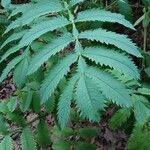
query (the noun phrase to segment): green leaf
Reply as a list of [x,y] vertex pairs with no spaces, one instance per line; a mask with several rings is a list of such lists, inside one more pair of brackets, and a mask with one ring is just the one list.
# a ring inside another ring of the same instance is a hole
[[21,46],[20,48],[17,44],[16,46],[12,47],[3,54],[0,60],[0,63],[3,61],[8,57],[21,49]]
[[15,40],[17,40],[21,38],[27,31],[28,30],[22,30],[19,32],[15,32],[6,39],[6,41],[3,41],[5,42],[1,45],[0,49],[1,49],[7,45],[9,43]]
[[74,145],[75,149],[78,150],[88,150],[86,149],[91,150],[96,150],[96,146],[93,144],[86,143],[80,142],[76,142]]
[[126,147],[130,150],[149,150],[150,144],[150,142],[148,132],[147,130],[143,130],[142,126],[138,125],[136,125],[133,130],[133,132],[128,141],[128,147]]
[[68,56],[59,61],[56,65],[56,66],[53,67],[48,74],[43,83],[40,90],[41,102],[42,104],[45,103],[54,91],[60,81],[64,76],[65,75],[66,75],[70,68],[71,64],[73,64],[77,59],[77,55],[73,54],[72,54]]
[[40,97],[39,92],[34,92],[32,96],[32,108],[34,112],[39,113],[40,111]]
[[22,47],[26,46],[30,44],[36,39],[40,37],[42,35],[50,31],[52,31],[56,29],[61,28],[69,24],[70,23],[66,18],[62,17],[58,16],[60,17],[55,17],[50,20],[47,20],[39,23],[39,24],[32,26],[32,28],[24,35],[19,44]]
[[13,96],[9,98],[7,104],[8,109],[11,113],[12,112],[16,109],[17,105],[17,97],[13,97]]
[[125,26],[129,28],[134,29],[133,25],[128,21],[125,19],[123,15],[115,13],[110,12],[105,10],[97,9],[90,9],[86,10],[79,12],[76,20],[74,21],[78,22],[91,21],[96,21],[111,22],[116,23],[116,22]]
[[141,94],[150,96],[150,89],[148,88],[139,88],[137,92]]
[[70,128],[67,127],[63,129],[61,129],[57,126],[55,125],[52,130],[52,134],[57,137],[60,138],[62,138],[63,139],[68,137],[74,134],[74,131]]
[[88,47],[90,48],[85,48],[83,53],[82,55],[90,59],[90,60],[94,61],[98,64],[103,65],[107,65],[117,70],[122,71],[120,72],[128,75],[129,75],[134,78],[137,79],[141,78],[140,77],[139,73],[136,67],[130,59],[126,56],[116,51],[115,51],[102,47],[93,48],[95,47]]
[[86,127],[78,129],[75,131],[77,135],[85,139],[90,138],[92,138],[98,136],[99,132],[99,130],[95,128],[87,128]]
[[28,69],[29,62],[27,57],[25,57],[16,67],[14,71],[14,76],[13,76],[15,83],[17,86],[18,87],[23,87],[21,86],[25,83],[26,79],[26,76]]
[[13,150],[13,146],[11,137],[8,135],[7,136],[6,135],[2,141],[1,141],[0,145],[0,149],[3,150]]
[[[34,73],[30,76],[30,77],[36,81],[37,83],[38,81],[38,84],[42,82],[44,78],[44,72],[42,67],[40,68]],[[29,68],[29,67],[28,66],[28,68]]]
[[144,72],[145,70],[145,72],[148,76],[149,78],[150,76],[150,67],[146,67],[148,68],[145,68]]
[[6,8],[11,4],[11,0],[1,0],[1,7],[2,5],[5,9]]
[[66,125],[69,119],[70,115],[71,106],[69,105],[71,105],[71,101],[73,98],[73,94],[75,86],[75,85],[79,77],[80,76],[76,75],[72,77],[67,83],[67,84],[64,89],[62,94],[61,95],[59,99],[58,106],[58,114],[57,112],[58,123],[59,123],[61,128],[63,129]]
[[117,4],[119,9],[119,13],[120,13],[125,16],[126,19],[132,21],[133,19],[133,13],[131,5],[129,4],[129,0],[123,0],[125,1],[117,0]]
[[33,8],[34,4],[30,3],[25,3],[27,4],[17,5],[16,4],[15,10],[14,8],[8,17],[8,19],[9,19],[14,16],[18,14],[19,13],[24,13]]
[[146,6],[150,6],[150,1],[148,0],[142,0],[143,4]]
[[69,43],[73,41],[73,37],[68,33],[69,34],[61,35],[63,36],[56,38],[58,39],[55,39],[51,42],[49,43],[42,49],[40,51],[37,55],[35,55],[31,61],[30,65],[29,66],[28,75],[29,75],[35,72],[44,62],[48,60],[48,58],[49,58],[54,55],[58,52],[59,52],[65,48]]
[[140,82],[139,84],[138,80],[134,80],[133,78],[128,75],[123,74],[117,70],[109,70],[110,73],[124,83],[127,87],[140,86]]
[[45,147],[46,148],[49,144],[50,146],[50,139],[48,127],[46,123],[44,122],[46,121],[41,120],[40,121],[37,128],[37,141],[40,146],[44,148]]
[[70,150],[71,144],[72,146],[71,142],[68,141],[58,140],[54,142],[52,146],[52,149],[57,150]]
[[82,75],[79,80],[76,87],[76,102],[77,106],[81,112],[82,115],[90,120],[95,121],[99,121],[100,117],[100,115],[98,111],[104,106],[103,102],[104,98],[99,90],[99,89],[94,82],[90,81],[92,80],[88,78],[87,77]]
[[131,109],[126,108],[122,108],[118,110],[112,117],[109,124],[110,124],[110,127],[115,129],[119,127],[124,123],[125,123],[130,116],[131,114]]
[[59,83],[58,88],[60,90],[61,94],[63,90],[66,85],[67,80],[65,76]]
[[74,134],[74,132],[72,128],[67,127],[62,130],[57,131],[59,132],[60,131],[59,135],[60,133],[60,137],[63,137],[61,138],[66,137],[66,138]]
[[0,112],[3,113],[7,113],[8,109],[5,101],[1,101],[3,102],[0,102]]
[[[35,4],[36,5],[30,5],[29,9],[28,7],[24,7],[26,8],[22,11],[24,11],[22,16],[15,21],[10,24],[7,28],[5,32],[6,33],[10,31],[12,29],[14,29],[20,26],[23,26],[30,23],[31,22],[35,19],[43,15],[47,14],[61,11],[63,9],[60,3],[58,3],[60,2],[56,0],[54,1],[49,1],[45,4],[44,2]],[[16,15],[16,12],[15,13]]]
[[5,120],[3,116],[4,115],[0,115],[0,134],[4,135],[8,133],[8,128]]
[[[31,90],[35,91],[39,90],[40,84],[37,82],[33,80],[34,81],[32,81],[26,84],[28,85],[25,87],[25,90],[22,91],[27,91],[27,92]],[[28,88],[26,88],[26,87],[27,87]]]
[[124,84],[120,83],[122,82],[116,81],[118,80],[112,77],[112,76],[105,72],[99,69],[95,68],[87,68],[85,72],[88,77],[92,78],[92,79],[95,83],[95,85],[96,83],[98,87],[99,86],[102,92],[107,98],[112,100],[112,101],[118,105],[126,107],[130,107],[132,105],[130,97],[128,92],[124,85]]
[[11,70],[23,59],[23,58],[22,54],[21,56],[19,56],[15,58],[8,63],[6,67],[3,71],[0,77],[0,82],[2,82]]
[[[31,48],[34,52],[39,53],[41,49],[43,49],[46,45],[46,43],[41,42],[37,41],[33,41],[35,42],[32,42],[30,46],[31,46]],[[52,37],[50,41],[54,39]],[[42,40],[43,40],[43,39],[42,38]]]
[[84,39],[92,40],[92,41],[94,40],[99,41],[108,45],[109,44],[110,44],[114,45],[120,49],[122,49],[124,51],[137,57],[142,57],[139,51],[138,50],[137,46],[135,46],[135,44],[130,41],[132,40],[128,39],[125,35],[118,34],[114,32],[108,31],[101,29],[97,29],[93,30],[90,30],[82,32],[79,34],[79,38]]
[[12,121],[23,127],[27,124],[26,123],[25,120],[23,116],[20,112],[15,111],[13,112],[7,112],[6,117],[7,119]]
[[73,6],[84,1],[85,0],[71,0],[69,4],[71,6]]
[[33,92],[30,90],[28,92],[24,92],[22,93],[22,97],[20,105],[20,107],[22,111],[22,112],[26,112],[29,108],[31,104]]
[[150,108],[148,106],[150,105],[147,101],[147,99],[146,99],[142,96],[138,95],[134,95],[134,101],[135,99],[134,106],[134,114],[136,119],[138,123],[138,124],[143,125],[147,122],[149,117],[150,117]]
[[25,129],[24,127],[21,137],[21,146],[22,150],[36,150],[36,144],[31,130],[29,129],[31,128],[26,127]]
[[50,113],[53,112],[53,111],[55,107],[55,95],[53,93],[50,98],[46,101],[45,105],[46,111]]

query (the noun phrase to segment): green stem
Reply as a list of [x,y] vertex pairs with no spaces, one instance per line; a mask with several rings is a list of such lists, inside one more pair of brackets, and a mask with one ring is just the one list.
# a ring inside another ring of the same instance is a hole
[[67,3],[64,3],[65,7],[67,10],[69,15],[69,19],[72,24],[72,33],[74,37],[75,41],[75,52],[77,53],[78,57],[78,71],[82,73],[80,74],[84,74],[84,69],[83,68],[85,67],[82,67],[86,65],[85,64],[82,58],[82,53],[83,49],[81,44],[78,38],[79,34],[79,32],[76,27],[73,14],[71,12],[69,9],[69,7]]
[[76,42],[75,43],[75,49],[79,56],[81,56],[82,48],[81,43],[79,41],[78,37],[79,33],[77,29],[74,21],[74,17],[70,10],[69,11],[69,7],[67,3],[65,2],[64,4],[66,9],[67,9],[69,15],[69,19],[72,24],[72,33],[74,37]]
[[147,27],[144,27],[144,38],[143,51],[146,52],[146,47],[147,43],[146,39],[147,41]]
[[[144,34],[143,47],[143,52],[145,53],[146,52],[147,38],[147,27],[144,27]],[[145,67],[145,55],[142,62],[142,69],[146,68]]]

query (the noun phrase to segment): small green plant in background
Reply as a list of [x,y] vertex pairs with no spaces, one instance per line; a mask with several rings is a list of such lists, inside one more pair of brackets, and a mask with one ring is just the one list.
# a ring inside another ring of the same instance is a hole
[[[136,125],[129,143],[129,149],[132,149],[132,142],[136,133],[145,134],[142,130],[148,121],[150,113],[149,106],[149,101],[146,99],[149,94],[149,89],[137,82],[140,78],[140,73],[136,66],[132,60],[132,56],[142,58],[137,46],[125,35],[111,31],[106,28],[105,23],[116,26],[121,25],[132,30],[135,30],[132,24],[125,19],[123,15],[99,8],[99,3],[95,3],[92,7],[84,7],[82,11],[79,7],[87,3],[82,0],[66,0],[62,1],[58,0],[54,1],[50,0],[34,0],[30,3],[16,6],[3,2],[4,7],[10,11],[8,18],[11,22],[7,27],[3,34],[3,38],[7,37],[1,45],[1,50],[5,52],[0,59],[0,63],[4,63],[6,59],[10,61],[5,67],[0,76],[0,83],[4,80],[11,70],[13,73],[13,77],[17,90],[12,97],[0,103],[1,122],[0,131],[3,136],[0,146],[1,149],[13,149],[12,141],[16,135],[20,135],[22,150],[33,150],[52,145],[53,149],[58,150],[62,148],[67,149],[73,148],[78,149],[85,149],[85,147],[92,149],[97,149],[94,145],[89,142],[91,138],[98,135],[99,130],[90,128],[76,129],[67,128],[72,119],[72,110],[81,119],[88,120],[92,122],[100,122],[101,113],[105,111],[105,107],[112,103],[120,109],[113,117],[110,122],[110,127],[115,128],[126,122],[133,113]],[[50,114],[53,116],[55,125],[51,132],[44,119]],[[24,115],[30,112],[36,114],[33,120],[29,121]],[[9,127],[12,121],[17,127],[13,130]],[[76,136],[79,140],[70,140],[70,136]],[[117,2],[120,9],[122,7],[121,2]],[[33,130],[33,122],[36,122],[36,126]],[[95,26],[90,26],[89,23],[96,24]],[[143,144],[148,143],[146,140]],[[129,2],[125,1],[126,5]],[[126,18],[129,20],[132,18]]]

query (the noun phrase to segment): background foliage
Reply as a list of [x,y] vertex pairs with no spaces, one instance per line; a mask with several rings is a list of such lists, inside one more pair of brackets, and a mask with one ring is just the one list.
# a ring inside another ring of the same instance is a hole
[[[129,136],[128,145],[128,149],[137,149],[144,150],[149,148],[149,127],[150,105],[149,100],[150,94],[149,81],[150,73],[149,50],[147,44],[147,35],[150,19],[150,4],[149,0],[142,1],[144,5],[143,14],[134,24],[133,13],[129,0],[96,1],[70,0],[59,1],[45,0],[33,0],[29,3],[20,5],[12,5],[9,0],[0,2],[3,7],[1,15],[1,55],[0,59],[1,67],[0,83],[4,80],[10,72],[12,72],[14,81],[17,88],[16,92],[10,97],[0,103],[0,132],[2,136],[0,146],[1,149],[13,149],[13,141],[16,137],[20,136],[20,147],[24,150],[30,150],[51,147],[55,150],[65,150],[73,148],[76,149],[96,149],[96,146],[90,141],[100,133],[99,129],[90,127],[80,128],[80,127],[72,129],[70,123],[74,122],[77,124],[86,120],[97,123],[101,120],[101,116],[110,105],[114,106],[115,112],[109,122],[110,128],[115,129],[121,127]],[[117,30],[117,26],[135,33],[135,28],[142,22],[143,28],[143,47],[139,48],[129,37]],[[54,124],[50,130],[45,118],[50,114],[53,116]],[[33,120],[28,121],[27,117],[30,112],[35,114]],[[79,137],[76,139],[70,139],[70,137]],[[10,126],[14,123],[14,129]],[[128,125],[127,129],[123,126]],[[37,125],[33,126],[34,122]]]

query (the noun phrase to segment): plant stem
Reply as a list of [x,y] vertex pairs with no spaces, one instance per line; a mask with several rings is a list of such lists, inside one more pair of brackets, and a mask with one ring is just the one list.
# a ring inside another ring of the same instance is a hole
[[[144,34],[143,47],[143,52],[145,53],[146,52],[147,38],[147,27],[144,27]],[[145,66],[145,54],[142,62],[142,70],[144,70]]]
[[143,51],[146,52],[146,48],[147,40],[146,42],[147,38],[147,27],[144,27],[144,38]]

